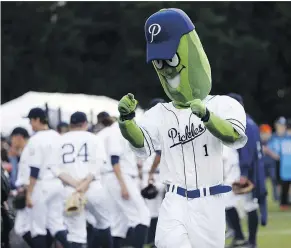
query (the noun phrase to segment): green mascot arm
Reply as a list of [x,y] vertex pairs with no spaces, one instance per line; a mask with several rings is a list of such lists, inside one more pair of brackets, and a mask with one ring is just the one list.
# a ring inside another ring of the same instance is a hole
[[205,127],[216,137],[224,142],[233,143],[239,139],[240,138],[240,134],[235,130],[230,122],[226,120],[224,120],[212,113],[209,113],[209,118],[207,122],[204,122]]
[[141,130],[134,120],[128,120],[122,121],[120,117],[118,121],[119,122],[119,126],[122,134],[125,139],[129,141],[132,146],[136,148],[143,148],[144,146],[144,136]]
[[235,130],[230,122],[221,118],[217,116],[213,113],[210,113],[204,104],[200,99],[196,99],[188,103],[193,113],[194,114],[198,117],[203,121],[206,128],[217,138],[225,142],[232,143],[236,141],[240,138],[240,134]]
[[130,142],[130,144],[136,148],[143,148],[144,146],[144,137],[143,133],[139,127],[133,119],[135,115],[135,110],[138,102],[134,99],[134,95],[130,93],[120,99],[120,101],[118,107],[119,113],[120,111],[120,116],[118,120],[120,129],[122,134],[124,138]]

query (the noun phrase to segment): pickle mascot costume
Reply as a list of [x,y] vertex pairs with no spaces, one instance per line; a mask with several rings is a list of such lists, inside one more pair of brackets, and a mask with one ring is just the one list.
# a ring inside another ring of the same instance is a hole
[[160,176],[165,184],[167,192],[160,209],[155,239],[155,245],[159,248],[224,248],[225,234],[225,210],[223,194],[230,191],[231,187],[223,184],[223,174],[222,151],[223,144],[236,149],[243,147],[248,139],[245,134],[246,116],[243,106],[235,100],[227,96],[213,96],[209,95],[212,85],[210,65],[192,21],[181,9],[162,9],[148,18],[145,25],[145,33],[147,45],[147,62],[152,63],[164,90],[171,102],[158,104],[146,112],[138,123],[134,119],[137,102],[133,94],[129,93],[120,100],[118,109],[120,113],[119,125],[124,138],[128,140],[137,157],[146,158],[157,150],[161,150]]

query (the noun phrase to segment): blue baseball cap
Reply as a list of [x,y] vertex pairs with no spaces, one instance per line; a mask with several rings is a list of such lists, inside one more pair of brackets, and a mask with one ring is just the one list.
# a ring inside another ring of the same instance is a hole
[[70,120],[70,124],[74,124],[73,125],[84,123],[87,122],[87,117],[85,113],[83,112],[76,112],[72,114]]
[[149,104],[149,109],[153,107],[159,103],[165,103],[166,101],[164,99],[160,98],[155,98],[151,100]]
[[28,115],[23,118],[35,119],[38,118],[43,119],[47,118],[46,112],[42,109],[37,107],[38,108],[34,108],[30,110]]
[[155,13],[148,18],[145,24],[145,33],[147,45],[147,63],[153,60],[162,59],[160,60],[172,59],[176,52],[178,48],[179,43],[182,36],[192,31],[195,27],[194,25],[186,13],[180,9],[170,8]]

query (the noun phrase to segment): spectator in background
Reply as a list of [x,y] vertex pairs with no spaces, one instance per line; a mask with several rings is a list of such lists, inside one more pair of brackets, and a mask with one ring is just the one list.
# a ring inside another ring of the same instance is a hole
[[20,127],[16,127],[12,132],[10,136],[11,140],[11,147],[8,154],[9,154],[9,161],[12,165],[12,169],[10,175],[10,181],[11,189],[16,189],[15,181],[17,180],[18,166],[20,155],[28,141],[29,137],[28,131],[24,128]]
[[1,248],[11,248],[10,244],[9,235],[10,232],[13,227],[14,221],[14,217],[9,209],[8,203],[7,202],[10,190],[8,179],[5,174],[4,170],[1,165]]
[[260,136],[262,144],[263,152],[263,157],[265,169],[265,174],[267,179],[268,176],[270,178],[272,182],[273,192],[273,197],[274,201],[278,201],[279,199],[277,188],[276,168],[276,160],[274,159],[269,155],[270,151],[266,152],[266,149],[268,149],[268,144],[271,138],[272,134],[272,127],[267,124],[263,124],[261,125],[260,126]]
[[286,134],[286,125],[287,123],[286,118],[281,116],[276,120],[274,125],[275,129],[275,133],[273,134],[271,139],[269,143],[269,146],[273,152],[275,152],[276,155],[275,156],[274,153],[272,157],[277,160],[276,165],[276,173],[277,181],[279,184],[281,179],[280,176],[280,155],[279,157],[280,142]]
[[283,137],[286,133],[286,125],[287,123],[286,118],[281,116],[282,117],[280,117],[276,120],[274,125],[275,129],[275,135],[274,133],[273,137]]
[[57,132],[62,135],[63,134],[68,132],[69,130],[69,124],[65,122],[60,122],[57,126]]
[[8,143],[6,140],[6,138],[1,135],[1,161],[4,162],[9,162],[8,157],[9,144]]
[[9,149],[9,145],[5,137],[4,136],[3,137],[1,133],[1,150],[4,149],[8,150]]
[[286,129],[287,136],[291,136],[291,119],[290,117],[287,121],[287,131]]
[[281,188],[280,207],[282,211],[288,210],[288,194],[291,181],[291,134],[290,136],[291,130],[291,122],[287,122],[285,118],[284,119],[278,118],[282,121],[278,126],[278,121],[276,128],[280,131],[279,135],[282,134],[282,136],[278,136],[278,131],[276,136],[272,137],[271,143],[270,143],[269,147],[273,153],[268,154],[275,159],[280,160],[279,172],[278,174],[280,178]]
[[9,148],[10,147],[6,148],[1,147],[1,161],[2,167],[5,171],[5,172],[9,178],[9,173],[10,173],[12,169],[12,165],[10,164],[9,159],[8,152]]

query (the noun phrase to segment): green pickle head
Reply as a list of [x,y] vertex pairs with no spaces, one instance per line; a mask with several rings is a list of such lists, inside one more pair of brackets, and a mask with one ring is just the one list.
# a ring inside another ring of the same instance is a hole
[[182,10],[176,9],[164,9],[149,17],[145,25],[145,29],[147,44],[147,62],[152,62],[166,94],[177,106],[186,107],[188,102],[194,99],[199,99],[203,100],[209,93],[211,89],[211,72],[210,65],[194,26],[191,20]]

